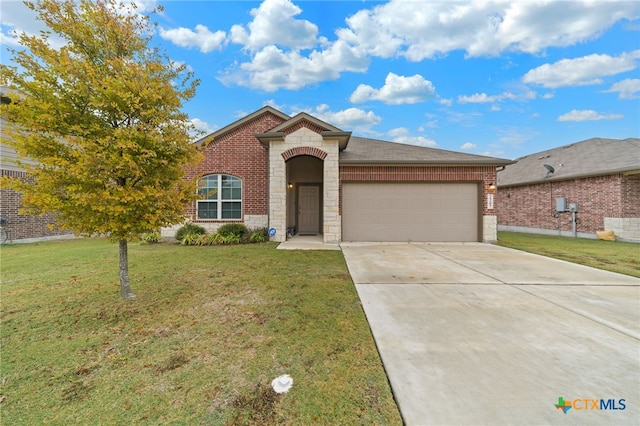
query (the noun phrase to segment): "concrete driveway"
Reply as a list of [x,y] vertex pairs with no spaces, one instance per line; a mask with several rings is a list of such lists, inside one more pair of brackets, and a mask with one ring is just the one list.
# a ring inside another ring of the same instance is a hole
[[[640,424],[640,279],[629,277],[492,245],[477,243],[343,243],[341,247],[365,311],[402,415],[407,425],[585,424]],[[566,411],[556,408],[560,399],[573,405]]]

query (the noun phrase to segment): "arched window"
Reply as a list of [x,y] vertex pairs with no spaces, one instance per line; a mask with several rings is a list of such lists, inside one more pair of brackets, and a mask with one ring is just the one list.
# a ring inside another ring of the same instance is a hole
[[208,175],[201,178],[198,183],[197,218],[202,219],[233,220],[242,218],[242,180],[234,176],[219,174],[214,175]]

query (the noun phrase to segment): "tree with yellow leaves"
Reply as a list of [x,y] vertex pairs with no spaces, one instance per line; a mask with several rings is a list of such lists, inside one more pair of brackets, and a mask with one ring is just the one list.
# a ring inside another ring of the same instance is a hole
[[[183,180],[185,166],[196,162],[199,155],[190,142],[193,128],[182,108],[182,103],[194,96],[198,82],[183,66],[169,60],[165,54],[150,46],[152,29],[149,17],[135,14],[135,4],[125,4],[115,0],[40,0],[26,3],[50,29],[38,36],[20,35],[21,49],[11,50],[11,65],[0,65],[0,80],[16,94],[14,102],[2,106],[2,112],[10,124],[6,141],[22,158],[32,160],[20,165],[31,175],[29,181],[6,179],[2,183],[22,193],[23,211],[30,214],[53,213],[60,227],[85,236],[104,235],[119,243],[119,273],[121,298],[135,298],[131,290],[128,269],[128,241],[136,240],[140,235],[183,220],[183,207],[195,194],[193,183]],[[50,41],[52,33],[63,39],[63,45],[55,48]]]

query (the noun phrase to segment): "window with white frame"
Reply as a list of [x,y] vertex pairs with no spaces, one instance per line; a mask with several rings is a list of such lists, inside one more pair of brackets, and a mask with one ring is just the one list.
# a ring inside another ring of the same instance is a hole
[[233,176],[221,174],[208,175],[201,178],[198,183],[197,219],[215,219],[219,220],[228,219],[230,220],[242,218],[242,180]]

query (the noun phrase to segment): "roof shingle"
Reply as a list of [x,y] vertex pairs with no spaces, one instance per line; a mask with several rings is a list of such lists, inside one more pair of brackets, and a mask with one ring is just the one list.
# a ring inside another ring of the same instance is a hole
[[346,148],[340,154],[340,164],[459,164],[481,164],[501,166],[514,163],[513,161],[504,159],[425,147],[352,136]]
[[[587,140],[536,153],[517,159],[515,164],[510,165],[498,173],[497,186],[510,186],[591,176],[596,176],[635,171],[640,171],[640,138],[629,138],[624,140],[600,138],[593,138]],[[546,164],[554,168],[554,172],[547,175],[548,170],[544,165]]]

